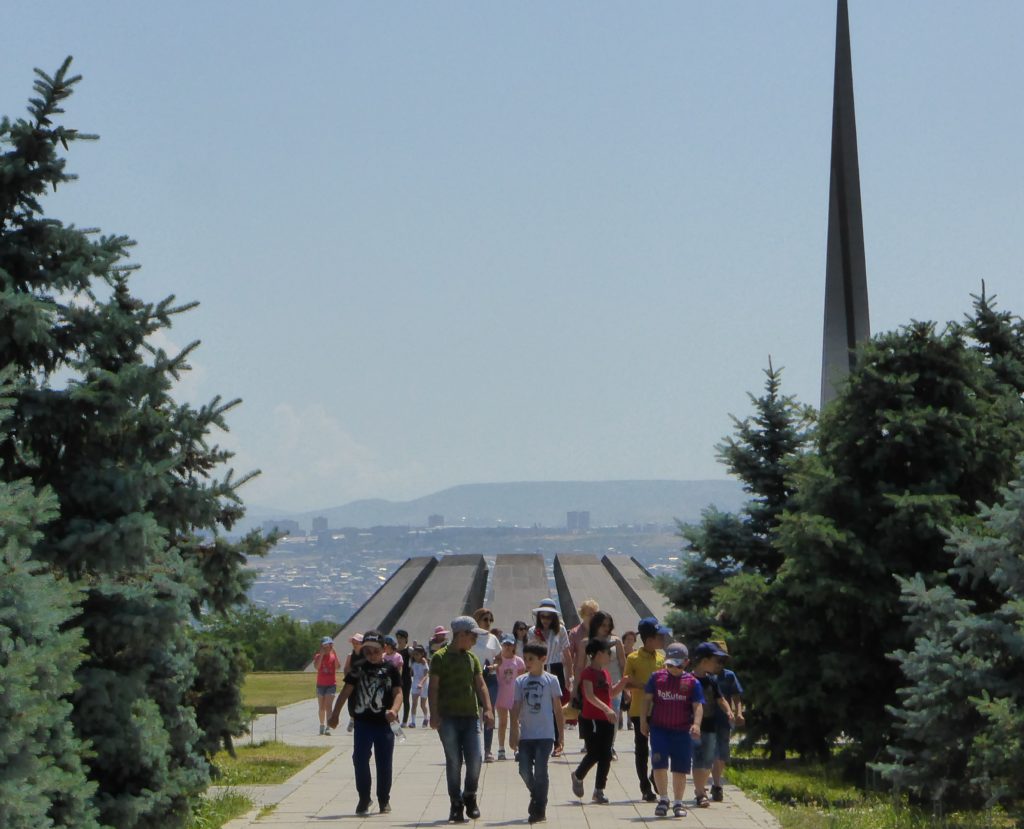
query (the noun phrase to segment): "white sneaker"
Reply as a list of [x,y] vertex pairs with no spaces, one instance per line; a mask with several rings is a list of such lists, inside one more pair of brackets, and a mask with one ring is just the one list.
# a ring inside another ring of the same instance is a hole
[[499,749],[497,756],[497,759],[500,761],[506,760],[506,753],[504,749]]
[[325,728],[323,734],[325,736],[331,736],[331,732],[332,733],[330,728]]

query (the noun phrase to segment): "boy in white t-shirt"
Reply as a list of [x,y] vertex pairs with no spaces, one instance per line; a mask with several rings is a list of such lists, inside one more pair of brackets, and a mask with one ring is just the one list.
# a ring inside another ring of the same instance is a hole
[[535,641],[524,646],[524,658],[528,672],[515,679],[514,705],[511,718],[510,748],[518,752],[520,774],[531,794],[528,816],[531,824],[546,820],[546,809],[549,786],[548,761],[555,747],[562,748],[564,740],[564,720],[561,704],[561,687],[557,678],[544,670],[547,653],[547,646]]

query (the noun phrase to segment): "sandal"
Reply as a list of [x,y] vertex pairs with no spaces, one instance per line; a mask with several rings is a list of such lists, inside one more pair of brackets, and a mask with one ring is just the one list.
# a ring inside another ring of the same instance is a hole
[[706,793],[700,793],[695,796],[694,802],[696,806],[700,808],[710,808],[710,801]]

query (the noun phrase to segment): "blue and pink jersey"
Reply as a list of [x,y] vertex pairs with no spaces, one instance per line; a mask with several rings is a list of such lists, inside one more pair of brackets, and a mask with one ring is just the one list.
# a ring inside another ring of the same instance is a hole
[[653,706],[650,721],[651,725],[668,730],[687,731],[693,723],[693,704],[698,703],[703,704],[705,699],[699,680],[688,672],[674,677],[666,668],[653,672],[644,688],[645,692],[653,696]]

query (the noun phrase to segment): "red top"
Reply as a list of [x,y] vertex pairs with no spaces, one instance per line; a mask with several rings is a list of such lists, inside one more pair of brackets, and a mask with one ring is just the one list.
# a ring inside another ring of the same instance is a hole
[[325,686],[336,685],[336,672],[340,667],[340,660],[336,653],[333,649],[325,655],[321,656],[318,667],[316,686]]
[[609,672],[605,669],[598,669],[588,666],[583,671],[580,677],[580,685],[583,703],[581,714],[584,718],[594,720],[607,720],[606,713],[589,701],[583,688],[583,683],[589,680],[592,684],[594,696],[611,708],[611,699],[610,695],[611,685]]

